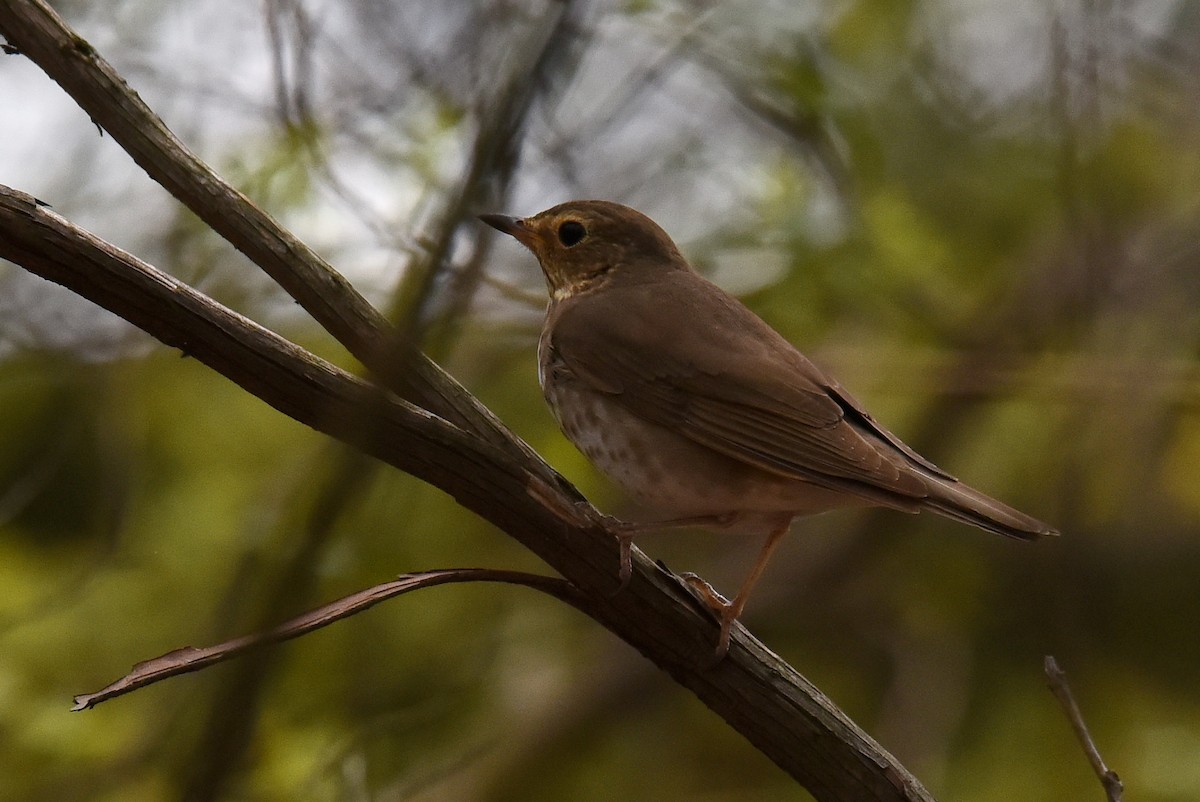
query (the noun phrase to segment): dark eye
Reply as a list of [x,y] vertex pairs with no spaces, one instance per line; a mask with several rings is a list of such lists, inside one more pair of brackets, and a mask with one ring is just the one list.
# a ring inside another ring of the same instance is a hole
[[558,230],[558,237],[561,243],[566,247],[572,247],[577,244],[586,236],[587,232],[585,228],[581,223],[572,220],[562,223]]

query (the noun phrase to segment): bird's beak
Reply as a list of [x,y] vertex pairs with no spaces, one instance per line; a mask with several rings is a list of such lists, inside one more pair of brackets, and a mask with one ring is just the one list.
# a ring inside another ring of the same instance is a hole
[[536,235],[533,229],[526,224],[524,220],[508,216],[496,214],[479,214],[479,219],[494,228],[513,237],[527,247],[533,250]]

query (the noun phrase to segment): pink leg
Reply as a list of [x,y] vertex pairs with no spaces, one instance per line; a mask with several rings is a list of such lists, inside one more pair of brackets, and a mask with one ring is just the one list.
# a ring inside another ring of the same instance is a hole
[[724,601],[708,584],[698,577],[691,575],[685,577],[691,586],[698,591],[701,596],[716,614],[721,626],[716,648],[716,657],[718,662],[724,657],[728,650],[732,625],[740,616],[753,589],[761,577],[773,552],[789,529],[791,522],[789,518],[770,532],[752,570],[731,602]]

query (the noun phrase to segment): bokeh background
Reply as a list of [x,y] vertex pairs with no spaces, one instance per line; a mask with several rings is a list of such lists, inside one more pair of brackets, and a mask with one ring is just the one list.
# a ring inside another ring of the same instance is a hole
[[[558,433],[537,391],[534,352],[545,290],[531,256],[473,220],[483,210],[525,215],[574,197],[630,203],[661,222],[697,267],[741,298],[846,385],[888,426],[947,470],[1062,528],[1063,538],[1029,547],[926,516],[844,512],[800,522],[772,564],[743,621],[901,759],[939,798],[983,802],[1103,798],[1040,669],[1047,653],[1064,666],[1102,753],[1138,801],[1200,799],[1200,81],[1200,6],[1183,0],[705,2],[451,2],[127,0],[54,4],[192,148],[328,259],[602,508],[620,514],[624,503]],[[0,262],[0,799],[241,800],[803,800],[811,797],[691,697],[609,633],[561,604],[516,587],[453,586],[421,591],[281,647],[71,714],[72,694],[98,689],[140,659],[233,636],[404,572],[458,565],[546,569],[509,539],[418,481],[358,458],[65,291]],[[60,213],[343,366],[356,365],[257,270],[157,187],[32,63],[0,57],[0,182],[39,196]],[[654,557],[736,589],[758,544],[697,532],[647,535],[640,544]]]

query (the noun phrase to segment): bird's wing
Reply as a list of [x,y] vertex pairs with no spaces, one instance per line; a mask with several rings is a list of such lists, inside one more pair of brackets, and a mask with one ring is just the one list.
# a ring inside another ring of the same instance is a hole
[[607,289],[603,305],[592,303],[586,295],[565,302],[554,317],[549,345],[560,366],[595,391],[606,393],[637,416],[672,430],[721,453],[774,474],[795,478],[879,500],[904,503],[925,498],[929,488],[915,466],[928,464],[875,422],[846,394],[747,308],[692,273],[681,273],[668,281]]

